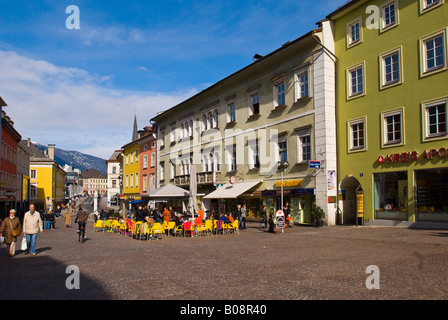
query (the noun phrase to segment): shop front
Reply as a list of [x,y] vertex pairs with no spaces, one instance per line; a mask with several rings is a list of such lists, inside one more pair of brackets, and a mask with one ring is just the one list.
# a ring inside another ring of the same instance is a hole
[[[290,214],[295,223],[304,224],[311,223],[311,213],[312,203],[315,202],[315,189],[308,186],[304,187],[302,180],[285,180],[283,183],[283,208],[287,205],[289,206]],[[282,208],[281,205],[282,194],[281,181],[273,181],[271,184],[267,183],[268,189],[262,191],[262,204],[266,206],[269,215],[271,212],[273,215]]]
[[441,222],[448,223],[448,168],[441,168],[437,169],[417,170],[415,172],[415,180],[416,184],[415,188],[416,202],[416,221],[429,222]]
[[398,154],[392,154],[385,156],[381,156],[377,159],[378,169],[373,174],[373,193],[374,219],[416,222],[435,222],[448,223],[448,169],[446,165],[448,153],[445,148],[429,150],[406,152]]

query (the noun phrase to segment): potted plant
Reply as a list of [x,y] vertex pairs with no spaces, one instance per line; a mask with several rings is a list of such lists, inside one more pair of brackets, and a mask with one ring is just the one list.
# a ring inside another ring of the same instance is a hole
[[314,203],[312,205],[312,210],[311,214],[314,224],[315,222],[316,227],[322,227],[323,225],[323,220],[325,217],[325,213],[323,209]]

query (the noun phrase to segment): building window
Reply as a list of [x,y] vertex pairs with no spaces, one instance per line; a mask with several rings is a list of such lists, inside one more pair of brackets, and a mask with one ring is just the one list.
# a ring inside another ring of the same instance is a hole
[[430,10],[440,6],[444,3],[444,0],[420,0],[420,13],[424,13]]
[[126,188],[129,188],[129,177],[130,176],[126,175],[126,183],[125,181],[126,185]]
[[362,42],[362,21],[361,17],[358,17],[347,25],[347,48],[358,44]]
[[160,176],[160,180],[164,180],[165,179],[164,168],[164,162],[160,162],[159,169]]
[[207,129],[207,118],[206,114],[203,114],[202,117],[202,132],[206,131]]
[[284,137],[279,137],[278,143],[278,147],[279,161],[283,162],[286,161],[287,161],[287,141],[286,136]]
[[397,1],[394,0],[394,1],[386,3],[386,4],[382,6],[382,26],[381,24],[382,29],[380,30],[384,30],[390,28],[390,27],[398,25],[398,10]]
[[404,140],[403,109],[401,109],[385,113],[383,113],[383,146],[401,144],[403,144]]
[[172,143],[176,142],[176,127],[172,126],[174,127],[171,127],[170,136],[170,142]]
[[423,76],[437,72],[447,69],[446,55],[447,51],[446,44],[446,28],[441,31],[424,38],[420,39],[421,63],[421,72]]
[[36,179],[36,170],[35,169],[31,169],[30,172],[30,178],[35,179]]
[[408,190],[408,182],[407,171],[399,172],[375,173],[374,176],[374,212],[376,220],[377,219],[404,220],[405,222],[408,218],[408,199],[410,194]]
[[228,103],[227,104],[227,122],[229,123],[236,122],[236,115],[235,102],[233,101]]
[[229,172],[236,171],[237,171],[237,162],[236,145],[230,145],[232,146],[227,146],[227,158],[228,170]]
[[258,145],[258,139],[254,140],[252,140],[248,142],[249,147],[248,152],[248,157],[249,169],[252,170],[250,169],[260,168],[259,154],[258,151],[259,146]]
[[130,188],[133,188],[134,182],[134,176],[131,172],[130,177]]
[[216,172],[220,172],[221,168],[221,158],[220,153],[216,151],[214,156],[215,162],[215,170]]
[[258,92],[257,93],[251,94],[249,97],[249,116],[258,115],[260,114],[260,96]]
[[147,169],[148,165],[148,156],[145,154],[143,157],[143,169]]
[[275,93],[274,100],[274,107],[283,106],[287,105],[286,104],[285,99],[285,82],[283,81],[274,86]]
[[365,150],[366,129],[365,124],[365,119],[359,119],[361,120],[356,120],[349,122],[349,129],[350,149],[351,151],[356,150]]
[[348,85],[348,97],[351,98],[357,97],[365,94],[365,72],[364,63],[355,66],[347,70]]
[[214,123],[212,112],[209,112],[208,115],[208,129],[210,129],[214,128],[213,121]]
[[423,103],[424,109],[425,126],[424,124],[425,131],[425,139],[429,139],[434,138],[441,137],[445,138],[447,135],[447,99],[443,99],[435,102],[427,103]]
[[218,128],[219,126],[219,115],[218,110],[215,110],[213,115],[214,121],[214,128]]
[[183,122],[180,127],[180,135],[179,139],[182,140],[185,136],[185,131],[184,133],[185,129]]
[[297,73],[295,75],[295,84],[296,82],[295,88],[296,96],[296,100],[303,98],[309,97],[310,96],[310,92],[309,87],[310,89],[309,82],[309,71],[307,70],[308,71]]
[[159,146],[162,147],[164,146],[164,140],[165,136],[164,135],[164,131],[160,131],[160,133]]
[[306,129],[298,131],[298,162],[305,162],[311,160],[312,160],[312,151],[311,134],[311,130],[309,129]]
[[147,185],[148,187],[147,176],[148,175],[143,175],[142,181],[143,185],[142,186],[142,190],[143,192],[147,192],[148,190]]
[[384,88],[393,85],[402,83],[402,75],[401,48],[396,49],[383,54],[380,56],[381,72],[381,88]]
[[153,153],[155,152],[151,153],[151,167],[155,167],[156,161],[155,157],[155,153]]
[[139,174],[137,171],[135,174],[135,187],[138,188],[139,186]]
[[138,148],[135,152],[135,161],[136,163],[139,162],[139,152]]
[[171,180],[172,178],[173,180],[176,175],[176,164],[172,162],[170,162],[171,166]]

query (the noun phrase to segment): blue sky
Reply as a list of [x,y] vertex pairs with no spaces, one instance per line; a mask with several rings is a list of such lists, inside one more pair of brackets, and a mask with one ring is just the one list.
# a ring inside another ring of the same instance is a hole
[[[63,149],[80,151],[105,158],[131,140],[134,112],[137,113],[139,128],[145,126],[156,113],[169,108],[236,71],[252,63],[254,54],[267,54],[316,27],[316,23],[345,2],[345,0],[291,1],[189,1],[185,0],[151,1],[117,1],[5,0],[0,1],[0,95],[9,104],[5,111],[15,120],[15,126],[22,136],[44,144],[53,143]],[[65,23],[69,15],[64,12],[68,5],[77,5],[80,11],[80,29],[67,30]]]

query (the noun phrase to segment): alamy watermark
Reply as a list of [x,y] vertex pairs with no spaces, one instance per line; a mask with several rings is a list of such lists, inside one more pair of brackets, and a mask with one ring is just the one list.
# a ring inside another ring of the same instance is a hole
[[80,30],[80,11],[78,6],[74,5],[70,5],[66,7],[66,11],[65,12],[66,14],[70,14],[66,19],[65,25],[68,30],[76,29]]
[[67,278],[65,282],[66,288],[69,290],[74,290],[72,289],[79,290],[80,288],[80,274],[79,267],[78,267],[74,265],[71,265],[67,267],[65,273],[71,275],[67,277]]
[[366,280],[365,285],[366,283],[366,288],[370,290],[376,289],[376,290],[380,289],[380,271],[378,266],[374,265],[371,265],[366,268],[366,274],[370,274],[369,275]]

